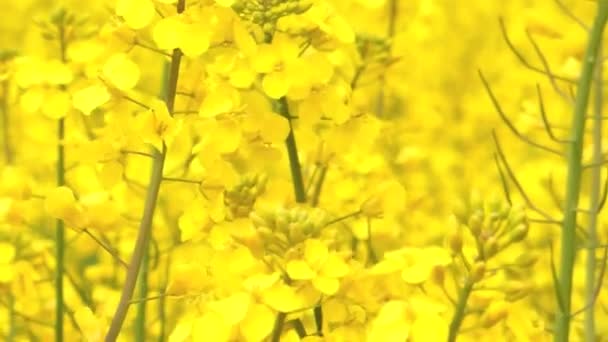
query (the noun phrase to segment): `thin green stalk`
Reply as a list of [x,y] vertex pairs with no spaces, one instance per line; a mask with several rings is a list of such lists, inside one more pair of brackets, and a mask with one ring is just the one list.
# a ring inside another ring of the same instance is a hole
[[[161,342],[165,341],[166,329],[166,299],[165,301],[166,296],[160,296],[158,304],[158,314],[159,320],[160,330],[158,338],[158,341]],[[167,288],[171,262],[170,254],[169,254],[166,261],[165,266],[163,284],[161,288],[161,293],[166,293],[166,288]]]
[[1,109],[0,109],[2,117],[1,116],[3,135],[2,133],[3,141],[3,149],[5,158],[5,162],[9,165],[13,163],[13,156],[11,147],[9,123],[10,120],[9,115],[9,108],[8,103],[9,99],[9,85],[7,80],[2,82],[2,90]]
[[286,145],[289,161],[295,198],[297,203],[306,203],[306,194],[305,187],[298,155],[298,151],[289,110],[287,99],[283,96],[277,103],[279,114],[286,118],[289,122],[289,126],[290,128],[289,133],[286,139]]
[[[55,253],[56,264],[55,277],[55,342],[61,342],[64,338],[64,283],[63,279],[65,270],[65,231],[64,222],[60,219],[56,220]],[[65,118],[58,119],[57,130],[57,139],[58,137],[57,147],[56,182],[57,186],[65,186],[65,149],[64,145],[65,131]],[[64,28],[63,24],[58,25],[59,33],[59,39],[61,59],[63,63],[67,63],[66,53],[67,49]]]
[[[306,192],[299,160],[297,146],[289,111],[287,100],[284,97],[274,103],[280,114],[288,120],[290,129],[286,141],[286,145],[289,161],[295,198],[297,203],[306,203]],[[272,342],[278,342],[282,333],[286,318],[286,314],[282,312],[279,312],[276,319],[271,339]],[[315,307],[315,318],[319,315],[318,311]],[[317,326],[319,326],[318,321],[317,322]]]
[[11,293],[8,294],[9,299],[8,308],[8,315],[9,329],[6,340],[7,342],[11,342],[15,340],[16,331],[15,320],[15,305],[16,303],[14,295]]
[[473,289],[474,283],[472,280],[468,279],[463,287],[460,292],[458,300],[452,320],[450,324],[449,329],[448,342],[452,342],[456,341],[462,322],[466,316],[466,312],[465,312],[468,299]]
[[[148,284],[150,260],[150,246],[148,245],[145,249],[143,254],[140,275],[138,280],[139,286],[139,298],[148,298]],[[146,313],[147,301],[140,301],[137,305],[137,312],[135,322],[135,341],[146,341]],[[167,88],[169,83],[170,63],[165,63],[163,67],[163,77],[161,87],[161,96],[165,96],[167,93]]]
[[[587,254],[585,276],[585,302],[588,306],[585,311],[584,320],[584,329],[585,341],[591,342],[595,341],[595,324],[594,305],[596,289],[595,279],[596,265],[596,248],[589,248]],[[593,150],[592,163],[601,163],[603,159],[602,152],[602,127],[603,95],[603,86],[602,82],[603,72],[603,66],[601,62],[596,65],[595,80],[593,138]],[[587,229],[588,237],[588,243],[591,247],[597,245],[597,225],[599,212],[601,181],[601,168],[599,166],[591,170],[591,185],[589,203],[589,220]],[[597,57],[598,60],[602,60],[602,54],[600,50]]]
[[[56,303],[55,312],[55,341],[63,341],[64,309],[64,285],[63,278],[65,270],[65,231],[64,222],[60,219],[56,220],[55,253],[56,264],[55,277],[55,299]],[[63,142],[65,131],[65,124],[64,119],[60,119],[58,123],[58,138],[59,140],[57,148],[58,159],[57,162],[57,186],[63,186],[65,183],[65,175],[64,171],[65,167],[65,154]]]
[[[144,253],[142,259],[141,270],[140,275],[138,280],[139,286],[139,298],[147,298],[148,294],[149,259],[150,249],[149,243],[146,249],[145,247]],[[137,305],[137,311],[135,323],[135,341],[146,341],[146,305],[147,301],[140,301]]]
[[581,175],[583,170],[582,161],[583,144],[585,125],[585,118],[588,105],[592,81],[600,44],[608,16],[608,0],[600,0],[598,4],[598,11],[590,34],[587,49],[583,61],[582,71],[578,83],[578,90],[576,96],[570,136],[571,141],[567,151],[568,165],[566,188],[566,196],[564,206],[564,216],[561,237],[561,259],[558,289],[560,301],[563,305],[556,314],[554,340],[560,342],[567,342],[569,338],[571,315],[571,297],[576,249],[575,242],[576,238],[577,214],[581,189]]
[[[120,300],[105,338],[105,342],[115,341],[119,334],[127,314],[145,253],[148,248],[150,239],[154,213],[158,199],[158,195],[163,177],[164,164],[167,150],[163,143],[162,151],[154,150],[151,176],[147,191],[144,208],[132,257],[129,265],[125,282],[121,295]],[[172,54],[167,90],[164,97],[169,113],[173,114],[182,53],[179,49],[175,49]],[[177,4],[177,12],[182,13],[185,8],[185,0],[179,0]]]
[[388,37],[391,38],[395,35],[398,10],[398,1],[396,0],[390,0],[389,5],[388,3],[389,8],[388,10],[389,14],[388,27],[387,34],[388,32]]

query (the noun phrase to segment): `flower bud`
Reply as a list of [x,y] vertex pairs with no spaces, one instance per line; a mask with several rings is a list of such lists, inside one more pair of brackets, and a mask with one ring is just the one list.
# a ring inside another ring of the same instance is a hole
[[489,328],[493,326],[499,322],[507,317],[508,313],[508,303],[503,301],[496,301],[492,302],[483,314],[481,318],[481,323],[484,328]]
[[522,240],[527,236],[528,230],[528,225],[522,223],[517,226],[510,232],[509,237],[509,242],[512,243],[518,242]]
[[472,266],[471,271],[470,277],[472,282],[476,283],[482,280],[485,274],[485,270],[486,264],[482,261],[478,261]]
[[484,255],[486,259],[490,258],[496,254],[499,250],[499,246],[498,241],[495,236],[491,236],[485,241],[483,245]]
[[449,233],[448,238],[448,245],[450,250],[453,255],[456,255],[460,253],[462,249],[463,245],[463,241],[462,230],[458,228]]
[[437,265],[432,268],[431,273],[431,278],[434,283],[440,286],[443,286],[445,279],[445,271],[444,267]]
[[515,259],[515,264],[521,267],[530,267],[534,264],[535,264],[538,259],[538,256],[527,251],[522,253]]
[[470,216],[468,222],[468,226],[474,236],[480,236],[483,225],[483,213],[478,211],[477,211]]
[[506,283],[504,287],[504,291],[506,295],[506,300],[511,301],[515,301],[520,299],[526,296],[530,293],[531,289],[531,284],[521,281],[515,280],[511,280]]

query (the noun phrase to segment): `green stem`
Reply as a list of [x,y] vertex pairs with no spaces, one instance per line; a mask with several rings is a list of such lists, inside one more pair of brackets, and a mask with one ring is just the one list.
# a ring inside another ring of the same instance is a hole
[[8,308],[8,314],[9,330],[7,336],[7,342],[11,342],[15,340],[16,329],[15,322],[15,305],[16,303],[14,295],[11,293],[8,294],[9,299]]
[[[596,289],[595,279],[596,265],[596,248],[589,248],[587,254],[585,276],[585,302],[588,306],[585,311],[584,322],[584,329],[585,341],[591,342],[595,341],[595,324],[594,305]],[[602,153],[602,120],[603,98],[603,86],[602,82],[603,72],[603,66],[601,62],[596,65],[595,80],[594,108],[593,143],[593,150],[592,163],[601,163],[603,158]],[[589,220],[587,229],[588,235],[588,243],[591,247],[597,245],[597,226],[599,211],[601,180],[601,167],[592,168],[590,196],[589,201]],[[600,50],[597,57],[598,60],[602,60],[602,54]]]
[[[65,270],[65,231],[64,222],[59,219],[56,222],[56,230],[55,243],[56,249],[55,257],[56,261],[55,280],[55,336],[55,341],[59,342],[63,341],[64,311],[64,285],[63,278]],[[63,142],[65,131],[65,122],[63,118],[58,121],[58,140],[57,153],[58,157],[57,162],[57,186],[63,186],[65,183],[65,154]]]
[[275,321],[275,322],[271,339],[271,342],[279,342],[283,330],[283,326],[284,326],[286,320],[287,314],[283,312],[279,312]]
[[461,290],[459,296],[458,300],[452,320],[450,324],[449,329],[448,342],[452,342],[456,341],[462,322],[467,313],[465,312],[468,299],[473,289],[474,283],[469,279]]
[[298,151],[288,106],[287,99],[283,96],[277,103],[279,114],[288,120],[290,129],[286,141],[286,145],[289,161],[295,198],[297,203],[306,203],[306,193],[300,164],[298,156]]
[[[139,298],[147,298],[148,294],[148,286],[149,264],[149,260],[150,248],[149,244],[145,250],[142,258],[141,271],[140,276],[138,280],[139,286]],[[140,301],[137,305],[137,313],[135,323],[135,341],[146,341],[146,305],[147,301]]]
[[2,117],[1,116],[2,123],[3,135],[3,149],[5,157],[6,164],[11,165],[13,162],[13,154],[12,154],[10,137],[9,120],[10,120],[9,115],[8,103],[9,99],[9,86],[8,81],[4,80],[2,84],[2,90],[1,109],[0,109]]
[[396,29],[397,15],[398,10],[397,5],[398,0],[390,0],[388,12],[389,12],[388,28],[387,33],[389,38],[390,38],[394,37]]
[[[160,296],[158,304],[158,311],[160,330],[159,334],[158,341],[161,342],[165,341],[166,329],[166,302],[165,300],[166,296]],[[169,254],[168,256],[165,265],[163,284],[161,288],[162,293],[166,293],[167,284],[169,276],[170,271],[171,259]]]
[[[139,286],[139,298],[148,298],[148,284],[150,261],[150,246],[148,245],[145,249],[143,254],[140,275],[138,280]],[[146,313],[147,301],[140,301],[137,305],[137,312],[135,322],[135,341],[146,341]],[[161,96],[166,96],[169,83],[169,76],[171,67],[169,63],[165,63],[163,67],[163,77],[161,87]]]
[[[105,342],[115,341],[119,334],[127,314],[145,253],[148,248],[150,239],[154,213],[163,176],[164,164],[167,150],[163,143],[162,151],[154,150],[151,176],[147,191],[143,212],[133,253],[128,269],[126,278],[121,295],[120,300],[105,338]],[[173,114],[182,53],[179,49],[175,49],[172,54],[167,90],[164,97],[169,113]],[[182,13],[185,8],[185,0],[179,0],[177,4],[177,12]]]
[[318,206],[320,199],[321,192],[326,176],[328,170],[328,166],[324,165],[319,167],[320,168],[318,180],[315,185],[311,198],[311,206],[315,207]]
[[[56,261],[55,280],[55,342],[61,342],[64,338],[64,313],[65,309],[64,296],[65,251],[65,231],[64,222],[59,219],[56,222],[56,232],[55,241],[56,253],[55,257]],[[57,130],[57,138],[58,136],[57,149],[56,182],[58,187],[65,185],[65,149],[64,145],[65,131],[65,118],[58,119]],[[65,29],[62,23],[58,25],[59,35],[60,56],[62,63],[66,64],[67,60],[66,52],[67,50],[67,43],[65,35]]]
[[598,4],[598,12],[591,31],[587,48],[583,61],[582,71],[579,79],[570,136],[571,142],[568,149],[568,166],[566,188],[566,196],[564,206],[564,216],[561,237],[561,258],[558,290],[563,308],[558,309],[555,320],[555,329],[554,340],[560,342],[567,342],[569,338],[571,315],[571,296],[573,284],[573,274],[576,251],[575,241],[576,237],[577,213],[581,188],[581,175],[583,170],[582,161],[583,143],[586,113],[588,105],[593,74],[604,29],[608,16],[608,0],[600,0]]

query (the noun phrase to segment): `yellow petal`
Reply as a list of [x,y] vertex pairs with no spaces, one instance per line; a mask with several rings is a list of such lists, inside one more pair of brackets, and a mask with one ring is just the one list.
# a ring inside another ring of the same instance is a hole
[[341,258],[335,254],[331,254],[325,260],[322,265],[321,273],[328,276],[335,277],[343,277],[348,274],[349,270],[348,264]]
[[168,342],[186,342],[191,335],[192,327],[193,323],[192,319],[188,317],[184,319],[180,319],[175,327],[169,336]]
[[264,76],[262,83],[262,87],[264,91],[270,98],[275,99],[279,99],[287,94],[290,86],[289,80],[286,74],[282,72],[273,72]]
[[3,242],[0,242],[0,264],[7,264],[12,262],[16,254],[15,247],[11,244]]
[[268,73],[272,71],[279,62],[279,59],[276,51],[271,45],[267,44],[263,44],[258,46],[257,53],[253,61],[253,66],[255,71],[261,73]]
[[58,60],[54,60],[49,62],[45,66],[44,71],[44,75],[48,83],[54,85],[66,85],[72,82],[73,76],[72,72],[68,66],[64,63]]
[[220,314],[212,311],[206,313],[194,320],[192,328],[192,342],[204,342],[211,341],[218,342],[229,341],[232,334],[232,327],[225,321]]
[[338,279],[329,277],[320,276],[312,279],[313,286],[317,289],[322,293],[326,295],[334,295],[339,289],[339,283]]
[[79,110],[86,115],[90,115],[92,111],[106,103],[110,100],[111,96],[109,92],[105,86],[101,84],[95,84],[79,90],[74,93],[72,97],[72,103],[75,108]]
[[287,263],[286,268],[287,274],[288,272],[289,277],[295,280],[305,280],[315,278],[316,274],[310,267],[307,263],[302,260],[292,260]]
[[55,91],[48,94],[47,95],[41,108],[43,113],[48,117],[52,119],[59,119],[65,117],[68,113],[71,107],[71,101],[70,97],[68,93],[64,91]]
[[230,86],[223,84],[221,84],[212,89],[206,96],[201,104],[199,111],[199,115],[207,118],[214,117],[220,114],[231,112],[234,108],[238,106],[240,100],[238,92]]
[[249,294],[243,292],[239,292],[230,296],[227,298],[209,303],[210,308],[221,315],[223,321],[230,325],[235,325],[244,319],[251,303],[251,298]]
[[76,200],[74,195],[71,189],[65,186],[61,186],[53,189],[47,195],[44,201],[45,210],[54,218],[62,218],[72,211],[76,204]]
[[167,287],[166,293],[170,295],[177,296],[185,295],[199,292],[208,286],[210,282],[205,269],[201,265],[194,263],[188,263],[186,264],[178,264],[173,268],[169,283]]
[[233,5],[235,1],[236,0],[215,0],[216,3],[221,6],[225,7],[229,7]]
[[285,284],[279,283],[265,290],[262,297],[264,302],[269,306],[274,309],[281,312],[288,312],[300,309],[304,306],[304,299],[297,293],[295,289]]
[[191,23],[193,24],[186,25],[184,30],[183,35],[180,40],[180,47],[185,56],[192,57],[197,57],[206,52],[209,47],[210,43],[210,38],[211,32],[210,32],[207,24],[201,23]]
[[98,317],[92,312],[90,308],[84,306],[74,311],[74,317],[78,326],[82,332],[86,340],[90,342],[97,341],[101,341],[105,333],[106,326],[102,319]]
[[290,130],[289,121],[285,118],[278,114],[273,112],[267,112],[263,114],[262,121],[257,124],[261,125],[260,129],[260,135],[265,142],[276,144],[280,144],[284,143],[288,135]]
[[320,269],[325,261],[327,260],[329,253],[327,246],[324,243],[317,239],[310,239],[305,242],[305,247],[304,252],[305,260],[316,269]]
[[154,3],[150,0],[118,0],[116,7],[116,14],[124,19],[128,26],[134,29],[142,29],[150,23],[156,14]]
[[239,50],[247,56],[253,56],[257,50],[257,46],[254,38],[249,32],[244,25],[242,21],[235,20],[233,26],[233,35],[235,43]]
[[270,308],[265,305],[259,304],[253,304],[250,308],[245,319],[239,324],[241,334],[247,342],[254,342],[262,341],[272,332],[276,315]]
[[135,87],[140,77],[140,70],[137,64],[132,61],[127,54],[122,53],[118,53],[111,56],[103,66],[102,73],[104,77],[120,90],[127,90]]
[[45,92],[41,88],[35,87],[37,88],[31,88],[25,91],[20,98],[20,107],[27,113],[34,113],[38,111],[41,107],[45,97]]
[[174,16],[170,16],[162,19],[156,23],[152,32],[152,37],[158,48],[166,50],[172,50],[176,48],[180,45],[182,34],[185,29],[185,25],[178,17]]

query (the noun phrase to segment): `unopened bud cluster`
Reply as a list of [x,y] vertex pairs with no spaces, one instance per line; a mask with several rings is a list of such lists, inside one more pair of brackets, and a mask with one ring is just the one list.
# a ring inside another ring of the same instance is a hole
[[[473,203],[467,213],[460,213],[458,217],[460,224],[468,229],[477,242],[479,255],[480,259],[487,260],[514,243],[522,241],[527,235],[529,228],[524,208],[520,206],[513,207],[506,203],[499,201],[494,201],[485,203]],[[462,247],[462,242],[458,243],[450,241],[450,248]],[[457,240],[457,237],[451,237],[450,240]]]
[[88,25],[90,20],[86,17],[80,17],[62,7],[54,11],[47,20],[36,21],[36,24],[40,27],[42,36],[45,40],[63,40],[65,42],[77,39],[84,39],[89,38],[95,34],[96,30]]
[[255,174],[245,176],[232,188],[225,191],[224,196],[224,204],[228,210],[228,214],[232,219],[248,217],[252,210],[257,199],[264,191],[266,186],[267,178],[265,175]]
[[308,0],[239,0],[233,6],[233,8],[239,15],[243,19],[254,23],[261,26],[266,33],[272,33],[276,25],[276,22],[282,17],[301,14],[305,12],[312,6],[312,2]]
[[391,45],[391,40],[389,39],[370,36],[359,35],[356,40],[357,48],[359,52],[363,59],[369,62],[384,62],[388,59],[390,55]]
[[320,231],[325,225],[327,218],[326,214],[322,209],[299,206],[290,209],[280,208],[274,210],[262,211],[255,211],[250,214],[250,218],[258,231],[268,250],[272,253],[279,255],[284,255],[287,251],[308,239],[319,236]]
[[[534,264],[536,258],[525,252],[513,262],[504,263],[496,256],[513,244],[520,242],[527,236],[529,226],[523,206],[514,206],[499,200],[485,202],[477,199],[472,199],[467,205],[463,205],[454,215],[450,232],[446,235],[446,245],[454,257],[462,260],[462,272],[467,274],[463,288],[468,291],[488,289],[497,290],[496,281],[499,281],[500,294],[489,306],[476,304],[470,312],[478,312],[478,326],[484,328],[490,328],[506,318],[508,311],[508,303],[524,298],[531,292],[532,285],[522,274]],[[443,286],[445,276],[434,270],[433,280]],[[505,270],[496,279],[499,270]]]

